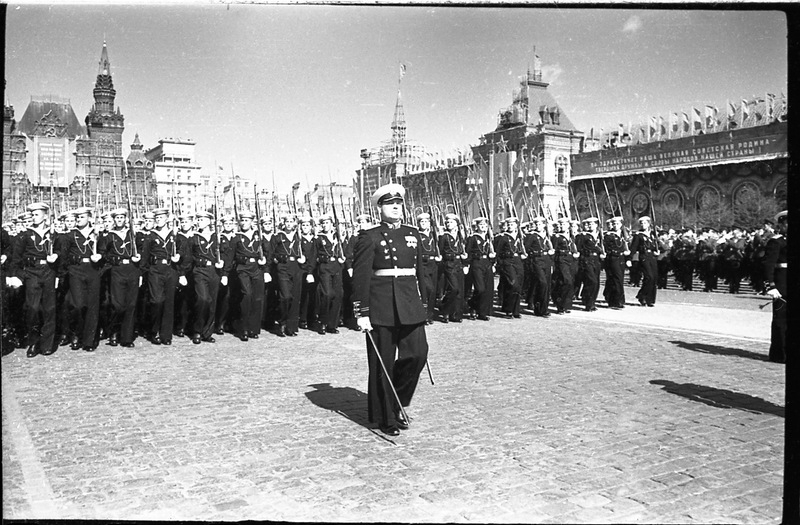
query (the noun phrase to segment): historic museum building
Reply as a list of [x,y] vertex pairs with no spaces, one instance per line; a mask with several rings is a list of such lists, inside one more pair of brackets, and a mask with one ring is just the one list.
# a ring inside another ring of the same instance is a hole
[[16,123],[14,108],[7,103],[4,107],[3,199],[3,221],[23,211],[27,205],[35,201],[53,202],[55,211],[60,212],[80,206],[88,206],[106,209],[123,205],[130,201],[136,208],[153,207],[156,202],[156,189],[152,163],[142,156],[138,135],[131,147],[131,153],[124,162],[122,154],[122,136],[124,129],[124,116],[115,104],[116,92],[113,82],[107,48],[104,42],[93,94],[94,103],[83,124],[79,122],[68,99],[52,96],[32,98],[21,119]]

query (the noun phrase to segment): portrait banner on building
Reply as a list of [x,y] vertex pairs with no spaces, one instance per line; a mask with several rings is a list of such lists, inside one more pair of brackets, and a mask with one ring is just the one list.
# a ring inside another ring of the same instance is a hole
[[786,126],[778,128],[763,129],[758,133],[753,133],[751,128],[736,132],[720,133],[683,138],[669,141],[626,148],[615,148],[574,155],[572,162],[572,177],[596,178],[600,177],[619,176],[731,163],[759,161],[788,156],[788,146]]
[[27,153],[28,157],[26,163],[28,180],[35,186],[49,187],[52,183],[53,188],[68,188],[75,176],[76,165],[75,156],[75,142],[66,137],[47,137],[35,136],[26,140]]

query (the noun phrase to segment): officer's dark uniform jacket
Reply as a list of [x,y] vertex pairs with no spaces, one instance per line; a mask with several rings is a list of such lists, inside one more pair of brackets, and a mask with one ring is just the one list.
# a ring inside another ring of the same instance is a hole
[[413,325],[424,323],[426,319],[426,310],[419,292],[418,280],[422,278],[422,252],[421,241],[418,230],[412,226],[403,225],[393,228],[384,222],[379,225],[360,232],[355,248],[353,283],[354,287],[353,294],[354,307],[357,317],[369,316],[371,324],[386,326]]

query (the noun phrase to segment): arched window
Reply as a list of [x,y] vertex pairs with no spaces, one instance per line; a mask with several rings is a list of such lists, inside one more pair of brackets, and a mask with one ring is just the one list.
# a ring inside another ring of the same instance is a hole
[[568,165],[568,161],[566,157],[561,155],[556,158],[555,163],[557,179],[557,184],[564,184],[568,176],[567,171]]

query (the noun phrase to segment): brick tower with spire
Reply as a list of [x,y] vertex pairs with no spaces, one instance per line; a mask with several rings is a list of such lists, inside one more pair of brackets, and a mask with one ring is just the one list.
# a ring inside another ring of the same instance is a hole
[[95,86],[93,91],[94,103],[85,119],[87,138],[80,141],[77,146],[78,168],[77,172],[93,197],[100,191],[100,197],[97,201],[102,209],[117,205],[126,194],[122,178],[124,173],[122,151],[122,136],[124,129],[124,117],[115,105],[116,91],[114,87],[106,42],[104,42],[99,63]]

